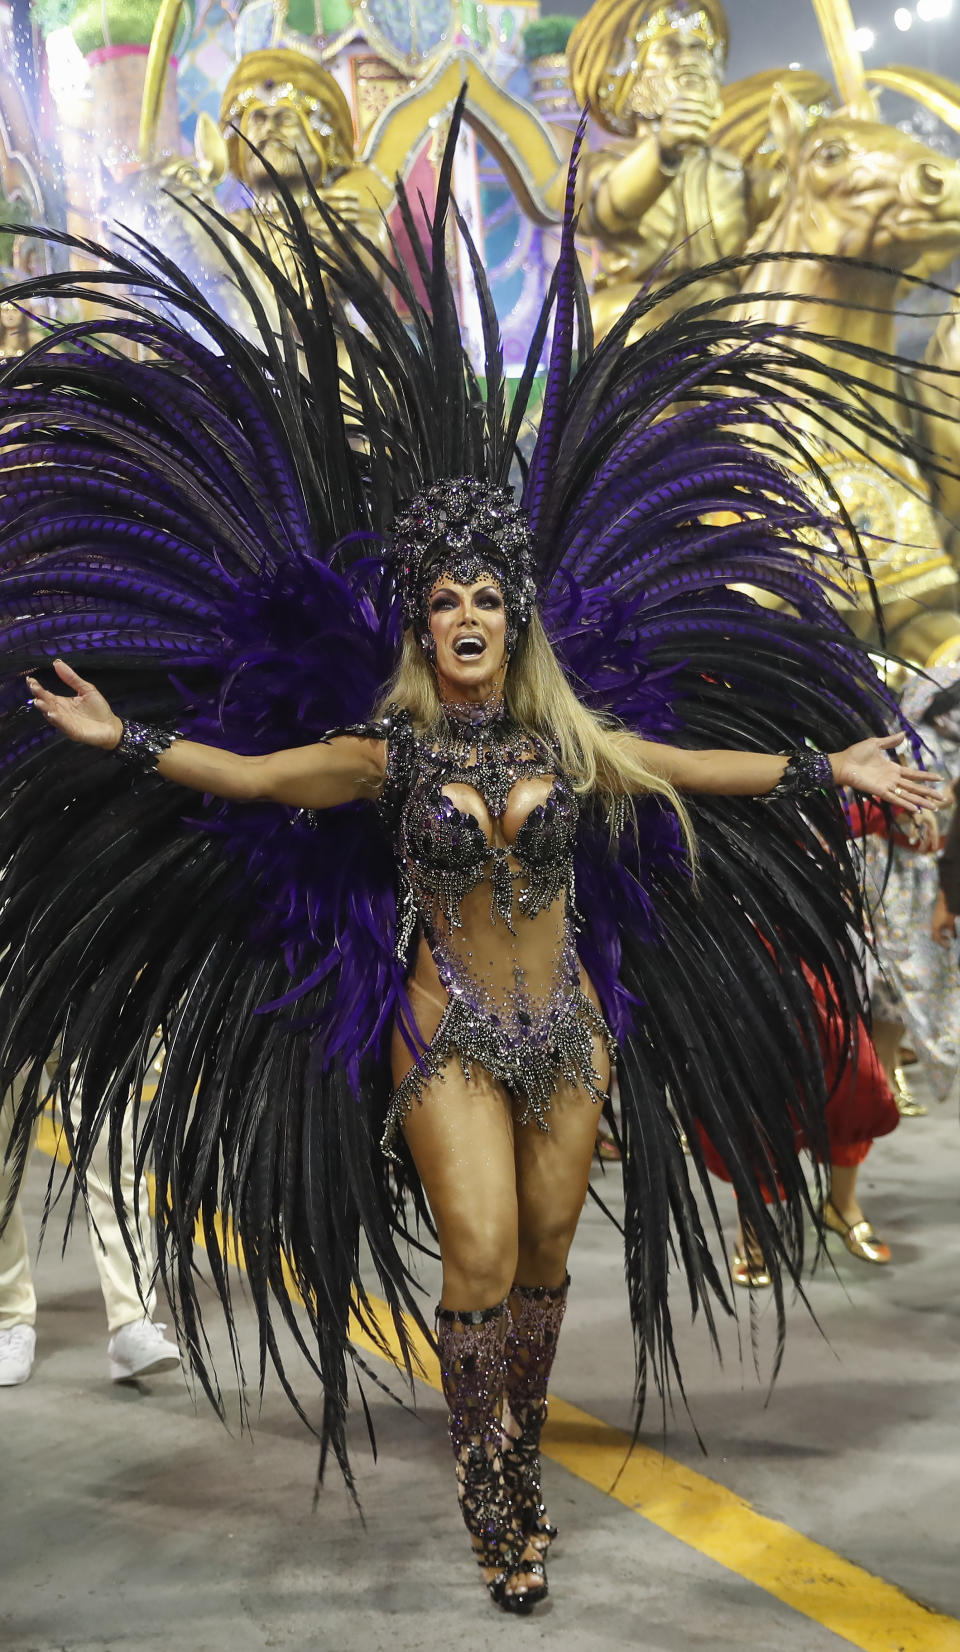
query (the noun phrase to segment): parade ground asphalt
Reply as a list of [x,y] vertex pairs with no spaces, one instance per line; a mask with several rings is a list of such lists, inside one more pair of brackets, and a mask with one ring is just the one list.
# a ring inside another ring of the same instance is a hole
[[[557,1652],[841,1652],[960,1652],[960,1244],[957,1237],[960,1128],[955,1115],[935,1106],[876,1145],[861,1175],[863,1207],[894,1252],[887,1269],[851,1259],[838,1239],[790,1312],[784,1365],[771,1394],[767,1382],[776,1343],[771,1293],[738,1293],[739,1323],[722,1325],[723,1364],[713,1356],[703,1326],[689,1326],[679,1278],[675,1311],[688,1402],[665,1417],[653,1397],[636,1450],[629,1454],[633,1362],[618,1231],[588,1202],[571,1260],[573,1291],[553,1378],[544,1480],[551,1514],[562,1531],[550,1560],[550,1600],[527,1619],[505,1618],[486,1599],[460,1527],[436,1368],[428,1349],[412,1396],[390,1364],[357,1341],[371,1374],[363,1383],[376,1430],[378,1461],[372,1459],[359,1403],[353,1406],[351,1445],[361,1517],[333,1464],[314,1508],[317,1447],[270,1374],[260,1404],[253,1320],[238,1277],[238,1322],[250,1386],[251,1430],[244,1432],[228,1344],[211,1301],[212,1340],[223,1389],[226,1426],[176,1372],[130,1387],[109,1382],[103,1305],[82,1223],[61,1256],[62,1217],[54,1211],[35,1271],[40,1303],[36,1367],[26,1385],[0,1390],[0,1649],[10,1652],[485,1652],[527,1645]],[[36,1237],[55,1140],[47,1129],[31,1170],[24,1211]],[[594,1184],[616,1212],[618,1168],[596,1166]],[[291,1355],[291,1371],[315,1416],[315,1390],[304,1362]],[[437,1266],[423,1263],[426,1305],[436,1300]]]

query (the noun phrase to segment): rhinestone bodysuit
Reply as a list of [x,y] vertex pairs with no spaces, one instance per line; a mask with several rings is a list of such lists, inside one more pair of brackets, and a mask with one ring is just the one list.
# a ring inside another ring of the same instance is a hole
[[[420,741],[404,713],[376,727],[389,741],[385,786],[377,806],[394,839],[400,867],[397,953],[405,959],[421,933],[429,946],[447,1001],[439,1026],[391,1097],[382,1146],[391,1155],[401,1119],[453,1056],[468,1078],[473,1062],[483,1067],[524,1104],[521,1118],[545,1128],[552,1094],[563,1079],[584,1088],[599,1102],[606,1094],[592,1058],[598,1034],[612,1053],[614,1043],[601,1015],[582,990],[576,944],[573,857],[579,811],[577,796],[545,744],[500,716],[478,728],[451,721],[438,740]],[[548,795],[524,813],[512,804],[524,781],[550,781]],[[512,823],[512,840],[499,843],[508,812],[523,815]]]

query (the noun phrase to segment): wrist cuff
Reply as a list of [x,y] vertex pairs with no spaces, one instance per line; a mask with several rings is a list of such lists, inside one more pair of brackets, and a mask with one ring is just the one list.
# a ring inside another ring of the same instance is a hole
[[120,739],[112,753],[126,765],[148,771],[156,769],[159,758],[180,736],[177,729],[165,729],[159,726],[124,720]]
[[827,755],[807,747],[797,747],[789,752],[786,767],[779,781],[765,796],[766,800],[788,797],[803,797],[824,789],[833,788],[835,784],[830,760]]

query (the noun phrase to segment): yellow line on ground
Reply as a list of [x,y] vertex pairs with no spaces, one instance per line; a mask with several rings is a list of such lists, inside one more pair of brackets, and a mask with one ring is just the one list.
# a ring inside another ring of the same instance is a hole
[[551,1416],[544,1444],[545,1455],[707,1557],[744,1578],[864,1652],[960,1652],[960,1622],[922,1607],[899,1589],[783,1523],[760,1513],[733,1492],[692,1469],[647,1448],[637,1447],[623,1467],[630,1436],[605,1425],[573,1405],[551,1396]]
[[[960,1622],[921,1606],[897,1588],[781,1522],[761,1514],[736,1494],[700,1473],[648,1447],[637,1445],[629,1455],[630,1436],[551,1393],[549,1421],[543,1438],[543,1455],[674,1537],[865,1652],[960,1652]],[[353,1318],[349,1332],[355,1345],[382,1358],[384,1346],[398,1356],[400,1347],[385,1302],[370,1298],[383,1341],[379,1343]],[[410,1339],[423,1381],[438,1391],[441,1385],[437,1360],[423,1335],[411,1328]],[[46,1115],[40,1122],[37,1145],[49,1156],[70,1163],[60,1128]],[[235,1246],[228,1247],[239,1262]]]
[[[695,1550],[742,1577],[865,1652],[960,1652],[960,1622],[915,1603],[902,1591],[777,1520],[764,1516],[733,1492],[704,1475],[648,1447],[637,1445],[629,1456],[630,1436],[551,1393],[549,1421],[542,1442],[543,1455]],[[411,1334],[427,1385],[440,1390],[437,1360],[422,1335]],[[355,1343],[376,1354],[375,1342],[356,1326],[350,1331]],[[398,1346],[384,1306],[380,1326],[390,1347]]]

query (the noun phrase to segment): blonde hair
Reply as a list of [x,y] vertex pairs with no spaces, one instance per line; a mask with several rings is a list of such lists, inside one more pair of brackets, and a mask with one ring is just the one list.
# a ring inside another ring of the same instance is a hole
[[[633,735],[613,719],[599,716],[578,699],[560,665],[536,611],[521,634],[506,673],[504,692],[508,713],[521,728],[540,738],[553,753],[578,794],[597,794],[613,823],[638,793],[658,796],[676,813],[692,863],[696,858],[695,836],[688,814],[674,785],[647,768],[636,755]],[[428,738],[442,727],[441,703],[435,676],[411,627],[405,630],[399,663],[375,715],[383,716],[389,707],[407,711],[419,737]]]

